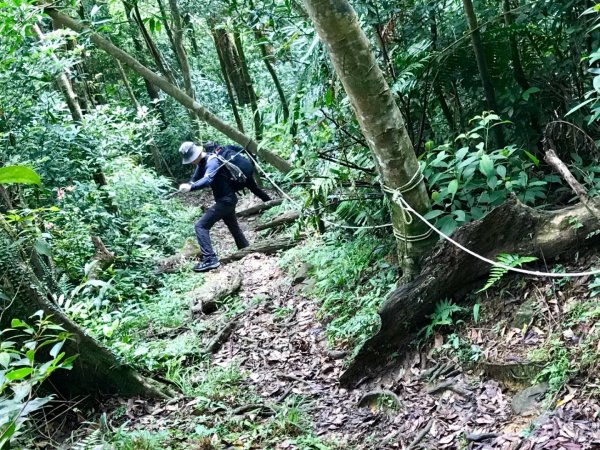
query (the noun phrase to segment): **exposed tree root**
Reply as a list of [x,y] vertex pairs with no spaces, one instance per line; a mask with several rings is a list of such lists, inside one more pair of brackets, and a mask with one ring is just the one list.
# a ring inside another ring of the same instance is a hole
[[242,283],[242,277],[240,272],[231,273],[226,271],[221,271],[210,275],[210,279],[205,282],[200,288],[192,293],[192,298],[190,308],[193,313],[211,314],[217,310],[222,300],[238,291],[241,287]]
[[237,217],[246,217],[258,214],[269,209],[270,209],[283,203],[283,199],[276,199],[261,203],[244,210],[239,211],[236,213]]
[[[402,352],[410,341],[411,333],[425,325],[428,315],[432,313],[437,302],[445,298],[452,298],[458,302],[473,288],[481,285],[490,270],[490,266],[465,253],[448,242],[444,241],[439,243],[422,264],[423,270],[413,281],[398,288],[387,298],[380,310],[381,326],[379,331],[365,343],[353,362],[341,378],[342,385],[356,385],[356,380],[374,376],[389,359],[387,357],[394,352]],[[547,262],[554,258],[574,253],[583,247],[590,248],[600,243],[598,219],[582,204],[554,211],[541,211],[525,206],[513,198],[492,211],[482,219],[462,226],[453,235],[454,239],[487,258],[494,259],[498,253],[517,253],[521,255],[534,255]]]
[[272,240],[254,243],[248,247],[220,259],[221,263],[225,264],[242,259],[243,258],[252,253],[272,254],[277,252],[277,251],[289,249],[297,245],[298,241],[285,237]]
[[156,275],[164,273],[171,273],[176,272],[180,269],[182,265],[191,260],[199,255],[199,248],[196,242],[190,239],[184,245],[181,251],[176,254],[162,260],[158,262],[154,272]]
[[205,349],[204,353],[208,354],[212,354],[218,352],[221,348],[227,341],[239,323],[239,316],[229,322],[222,328],[219,331]]
[[416,449],[418,445],[430,431],[433,425],[435,419],[431,419],[427,424],[415,437],[411,443],[407,448],[407,450],[411,450]]
[[496,433],[484,433],[480,434],[470,433],[465,436],[465,437],[467,441],[474,442],[479,442],[484,441],[490,439],[494,439],[500,436],[500,434]]

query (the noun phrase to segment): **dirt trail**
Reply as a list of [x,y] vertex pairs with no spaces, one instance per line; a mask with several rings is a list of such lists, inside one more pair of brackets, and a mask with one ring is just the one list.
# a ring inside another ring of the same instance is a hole
[[[265,406],[280,404],[289,396],[298,395],[305,400],[303,407],[312,423],[313,431],[324,440],[336,442],[335,448],[356,449],[457,449],[461,448],[518,450],[531,449],[600,449],[600,425],[594,418],[600,410],[597,400],[576,399],[539,419],[514,415],[511,409],[511,395],[496,382],[475,371],[464,372],[457,360],[434,361],[430,352],[409,354],[387,377],[361,385],[358,390],[350,391],[340,388],[338,381],[344,363],[328,350],[323,326],[317,318],[317,305],[306,296],[302,286],[293,286],[291,279],[279,268],[278,257],[253,254],[240,261],[222,266],[217,271],[206,274],[207,279],[222,271],[241,272],[243,282],[239,297],[245,309],[233,334],[212,359],[211,364],[225,367],[237,363],[245,375],[245,385],[257,392]],[[219,254],[224,255],[234,249],[232,238],[223,224],[217,224],[211,234]],[[187,414],[195,404],[184,399],[175,407],[161,406],[159,413]],[[224,311],[212,315],[193,318],[207,322],[207,329],[215,329],[224,322]],[[259,238],[252,230],[256,219],[251,218],[240,222],[251,242]],[[521,434],[536,420],[539,426],[528,438]],[[430,379],[425,376],[432,367],[446,367]],[[255,201],[245,197],[237,208],[242,209]],[[385,395],[363,398],[366,392],[383,391]],[[298,448],[283,440],[276,449]]]

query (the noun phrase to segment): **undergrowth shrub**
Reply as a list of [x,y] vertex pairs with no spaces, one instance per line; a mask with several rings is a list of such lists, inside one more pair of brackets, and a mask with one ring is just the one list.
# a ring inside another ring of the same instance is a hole
[[299,262],[306,262],[313,266],[310,274],[316,284],[310,294],[320,303],[320,317],[327,322],[326,331],[330,344],[343,345],[356,347],[369,337],[378,325],[377,310],[389,292],[395,287],[396,271],[389,261],[388,254],[395,248],[394,243],[389,240],[379,239],[363,234],[352,238],[340,232],[333,232],[325,236],[323,241],[316,241],[289,251],[282,258],[282,265],[287,266],[289,270]]

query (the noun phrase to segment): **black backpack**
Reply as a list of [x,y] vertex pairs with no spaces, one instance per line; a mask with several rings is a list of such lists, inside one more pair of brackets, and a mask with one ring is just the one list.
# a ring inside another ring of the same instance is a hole
[[240,154],[243,149],[234,147],[234,149],[224,148],[217,154],[212,155],[217,158],[222,167],[218,170],[224,170],[231,186],[235,192],[242,190],[246,187],[248,179],[252,177],[254,169],[252,162]]

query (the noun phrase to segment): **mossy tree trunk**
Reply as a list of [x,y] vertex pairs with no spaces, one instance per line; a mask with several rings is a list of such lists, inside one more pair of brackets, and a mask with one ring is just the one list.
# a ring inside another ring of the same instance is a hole
[[[337,74],[342,82],[353,107],[362,131],[371,150],[383,184],[392,189],[400,188],[410,182],[419,170],[419,164],[404,124],[404,120],[381,70],[378,66],[370,47],[370,43],[360,27],[356,13],[346,0],[304,0],[307,11],[329,53]],[[420,258],[435,244],[435,237],[417,242],[406,242],[398,238],[398,248],[402,267],[408,277],[415,272]],[[417,219],[406,225],[404,213],[398,205],[392,201],[391,213],[394,230],[397,234],[413,236],[422,235],[429,229]],[[430,204],[425,184],[421,181],[412,189],[404,194],[406,201],[416,210],[423,213],[429,210]]]
[[251,107],[255,131],[255,137],[259,142],[262,138],[262,132],[263,128],[262,117],[258,107],[258,100],[250,74],[246,58],[240,33],[237,30],[233,32],[234,37],[235,47],[240,61],[240,65],[245,86],[245,89],[248,95]]

